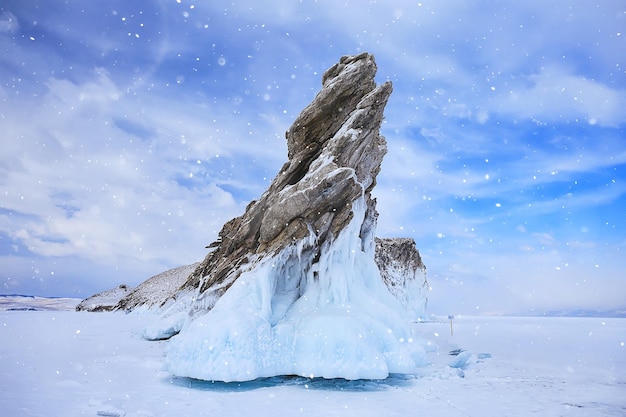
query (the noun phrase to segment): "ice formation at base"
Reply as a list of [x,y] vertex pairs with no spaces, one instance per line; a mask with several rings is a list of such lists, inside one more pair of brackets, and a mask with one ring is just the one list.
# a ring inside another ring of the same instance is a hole
[[365,204],[361,198],[353,204],[354,216],[349,225],[329,246],[323,248],[318,262],[304,259],[306,246],[315,244],[313,233],[308,240],[292,246],[275,257],[263,260],[240,277],[209,312],[186,323],[179,334],[171,340],[166,360],[168,369],[174,374],[205,380],[242,381],[277,375],[354,379],[378,379],[387,377],[391,373],[414,373],[424,362],[424,349],[413,337],[408,318],[402,314],[404,310],[387,289],[374,262],[373,244],[363,245],[359,234],[365,211]]

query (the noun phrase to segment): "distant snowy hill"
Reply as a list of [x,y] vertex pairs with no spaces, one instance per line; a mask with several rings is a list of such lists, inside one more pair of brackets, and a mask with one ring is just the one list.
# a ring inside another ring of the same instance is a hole
[[0,311],[70,311],[74,310],[81,300],[77,298],[53,298],[13,294],[11,295],[0,295]]
[[555,310],[539,313],[528,314],[531,316],[560,317],[570,317],[609,318],[626,318],[626,307],[621,308],[609,310],[588,310],[584,309],[566,310]]

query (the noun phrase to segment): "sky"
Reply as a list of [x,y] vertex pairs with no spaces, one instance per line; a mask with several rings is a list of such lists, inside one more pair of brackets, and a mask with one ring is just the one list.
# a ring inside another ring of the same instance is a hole
[[428,269],[430,312],[452,314],[521,314],[566,309],[607,310],[626,306],[626,54],[626,3],[619,1],[336,1],[210,1],[165,0],[136,2],[112,1],[4,0],[0,10],[0,293],[83,297],[122,284],[135,285],[165,269],[200,261],[225,221],[242,214],[249,201],[261,196],[288,157],[284,133],[321,87],[321,74],[343,56],[368,51],[376,56],[379,82],[391,80],[394,86],[381,131],[389,145],[375,191],[379,213],[378,236],[414,238]]

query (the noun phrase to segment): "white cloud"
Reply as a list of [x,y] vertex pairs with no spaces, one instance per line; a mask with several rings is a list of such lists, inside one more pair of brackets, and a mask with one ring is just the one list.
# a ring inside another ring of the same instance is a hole
[[575,74],[563,68],[553,66],[542,68],[540,73],[528,75],[507,85],[507,92],[501,95],[499,99],[492,102],[495,106],[492,111],[509,114],[514,117],[534,119],[540,123],[555,122],[575,122],[580,119],[594,125],[616,127],[626,122],[626,117],[622,109],[626,106],[626,90],[617,90],[601,83],[588,79],[584,76]]
[[[37,107],[37,115],[27,114],[18,106],[10,110],[8,130],[17,136],[10,144],[11,152],[1,159],[1,165],[8,168],[2,182],[3,208],[24,217],[24,221],[17,223],[2,222],[2,231],[20,242],[32,252],[44,256],[78,256],[102,263],[116,263],[119,258],[129,256],[144,262],[166,259],[170,265],[195,261],[203,256],[204,246],[210,242],[226,220],[238,213],[246,202],[236,201],[231,194],[218,186],[219,174],[208,174],[190,189],[176,181],[188,177],[195,167],[185,161],[205,158],[216,153],[240,153],[226,143],[212,148],[206,140],[206,127],[197,132],[198,118],[191,118],[186,111],[169,110],[167,118],[161,113],[158,101],[138,115],[133,98],[119,91],[104,71],[98,70],[91,79],[80,85],[64,80],[50,79],[48,94],[42,98],[43,105]],[[124,118],[147,124],[154,132],[154,137],[144,140],[118,128],[113,121],[117,118]],[[186,132],[188,142],[180,143]]]

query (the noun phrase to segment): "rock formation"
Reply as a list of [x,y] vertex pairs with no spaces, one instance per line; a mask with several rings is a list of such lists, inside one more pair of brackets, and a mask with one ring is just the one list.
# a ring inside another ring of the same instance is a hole
[[[287,133],[288,159],[263,195],[248,205],[243,215],[226,223],[204,259],[181,285],[162,302],[162,317],[144,333],[147,339],[165,339],[177,334],[170,342],[166,366],[176,375],[209,380],[239,381],[268,376],[293,374],[331,378],[384,378],[390,373],[411,373],[423,361],[423,352],[412,336],[409,323],[424,302],[425,269],[412,240],[374,240],[377,219],[376,202],[371,195],[386,149],[386,141],[379,133],[384,108],[392,91],[391,82],[377,85],[374,79],[377,68],[373,56],[364,53],[356,56],[346,56],[323,74],[322,89],[297,118]],[[149,302],[130,295],[121,300],[116,308],[131,309]],[[403,292],[415,290],[418,294],[408,295]]]
[[414,240],[409,238],[389,238],[385,239],[375,238],[375,260],[382,278],[390,292],[394,295],[409,312],[413,318],[424,318],[427,302],[427,294],[429,287],[426,277],[426,268],[416,247]]
[[200,262],[189,265],[177,267],[158,274],[148,279],[127,294],[116,303],[115,310],[132,311],[134,310],[160,308],[164,306],[166,302],[174,300],[179,289],[186,281],[189,276],[198,266]]
[[[250,203],[242,216],[233,219],[224,225],[217,240],[207,247],[212,250],[175,294],[193,293],[196,300],[195,308],[209,309],[241,274],[260,258],[275,255],[296,242],[300,242],[304,252],[299,254],[303,264],[313,265],[319,260],[320,248],[339,234],[353,217],[353,201],[363,198],[367,210],[360,230],[361,250],[372,243],[377,214],[371,194],[380,165],[386,152],[386,141],[378,134],[384,107],[393,88],[389,82],[377,86],[374,80],[376,65],[372,56],[364,53],[357,56],[341,58],[340,62],[325,72],[322,82],[323,88],[310,105],[303,110],[286,134],[289,161],[284,165],[267,191],[257,200]],[[117,309],[130,310],[143,303],[131,294],[120,302]],[[416,252],[415,248],[404,245],[404,249]],[[304,244],[308,237],[315,241],[311,244]]]
[[101,312],[112,311],[116,309],[117,303],[131,292],[132,288],[124,284],[122,284],[117,287],[107,290],[98,293],[81,301],[76,307],[76,311]]
[[361,231],[362,250],[372,243],[373,227],[376,221],[375,202],[370,195],[386,149],[385,139],[378,134],[383,111],[392,89],[390,82],[377,86],[374,80],[376,66],[372,55],[362,54],[354,57],[344,57],[323,75],[323,88],[310,105],[303,110],[286,134],[289,161],[285,163],[267,191],[256,201],[251,202],[243,215],[228,222],[219,233],[219,239],[209,246],[214,249],[196,269],[182,289],[198,289],[200,297],[209,292],[212,300],[218,299],[251,263],[258,262],[258,258],[276,255],[295,243],[301,243],[299,256],[308,269],[319,260],[321,246],[335,238],[353,218],[353,202],[362,198],[366,206],[366,212]]

